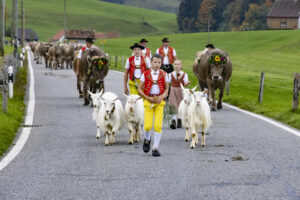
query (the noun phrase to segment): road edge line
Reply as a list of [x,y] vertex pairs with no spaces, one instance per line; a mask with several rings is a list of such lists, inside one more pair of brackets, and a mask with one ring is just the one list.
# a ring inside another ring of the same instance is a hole
[[[4,169],[10,162],[14,160],[21,151],[25,145],[29,137],[31,131],[31,127],[23,127],[22,131],[15,145],[6,155],[0,162],[0,171]],[[30,51],[27,48],[28,62],[28,66],[30,74],[29,94],[29,98],[26,115],[25,122],[24,124],[28,125],[32,125],[33,121],[35,106],[35,95],[34,86],[35,82],[33,69],[32,67]]]

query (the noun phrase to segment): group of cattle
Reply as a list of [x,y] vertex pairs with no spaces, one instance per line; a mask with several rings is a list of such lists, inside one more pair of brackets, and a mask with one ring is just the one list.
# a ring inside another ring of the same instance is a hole
[[49,43],[35,42],[31,43],[30,44],[31,51],[34,53],[34,59],[36,62],[36,64],[42,64],[43,57],[44,59],[46,68],[55,69],[59,69],[57,68],[63,69],[65,65],[67,69],[72,67],[72,63],[75,57],[75,52],[81,48],[83,47],[78,45],[76,46],[74,45]]

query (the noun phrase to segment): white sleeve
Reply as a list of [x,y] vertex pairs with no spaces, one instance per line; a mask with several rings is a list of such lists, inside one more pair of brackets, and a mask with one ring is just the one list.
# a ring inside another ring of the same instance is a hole
[[147,56],[146,58],[146,64],[148,69],[150,69],[152,67],[151,64],[150,60]]
[[185,75],[183,82],[184,80],[184,83],[186,83],[190,80],[188,80],[188,76],[186,72]]
[[166,72],[165,78],[165,82],[167,83],[171,82],[170,81],[168,77],[168,74]]
[[172,80],[170,79],[172,79],[171,74],[170,72],[168,75],[168,81],[170,84]]
[[152,58],[152,54],[150,49],[150,58]]
[[126,60],[125,69],[129,69],[129,59]]
[[82,54],[82,50],[80,48],[80,50],[77,57],[79,59],[81,59]]
[[157,49],[156,52],[156,54],[159,54],[159,49]]
[[173,56],[176,56],[176,52],[174,48],[173,49]]
[[140,79],[141,82],[145,82],[145,78],[143,73]]

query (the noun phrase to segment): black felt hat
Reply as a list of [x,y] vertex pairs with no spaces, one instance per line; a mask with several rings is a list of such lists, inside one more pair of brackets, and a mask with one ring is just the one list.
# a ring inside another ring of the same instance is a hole
[[214,45],[212,44],[208,44],[204,47],[209,48],[215,49]]
[[162,39],[162,42],[170,42],[169,38],[166,37]]
[[147,40],[144,38],[140,40],[140,43],[147,42],[148,44],[148,40]]
[[92,38],[86,38],[86,42],[93,43],[94,43],[94,39]]
[[133,43],[135,44],[131,46],[130,49],[139,48],[143,50],[145,48],[143,46],[137,43]]

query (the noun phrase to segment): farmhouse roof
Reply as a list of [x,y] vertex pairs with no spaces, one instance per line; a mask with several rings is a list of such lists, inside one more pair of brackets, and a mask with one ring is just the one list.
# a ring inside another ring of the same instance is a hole
[[58,41],[62,36],[63,38],[64,32],[64,30],[59,30],[51,39],[51,41]]
[[94,40],[95,36],[95,32],[91,30],[67,30],[66,35],[66,39],[80,39],[93,38]]
[[[39,40],[39,36],[30,28],[26,28],[25,31],[25,40],[29,41],[33,41],[33,40],[37,41]],[[22,29],[20,28],[18,28],[18,39],[21,40],[22,33]]]
[[100,32],[96,32],[95,35],[95,39],[105,39],[106,37],[104,33]]
[[279,18],[277,17],[284,18],[297,18],[299,17],[300,5],[300,0],[277,0],[273,5],[267,16],[267,17],[274,18]]

